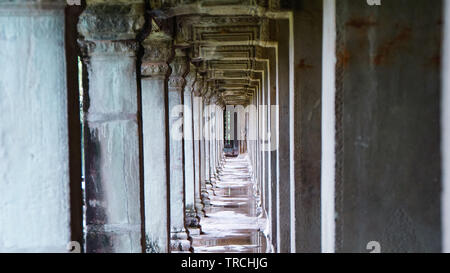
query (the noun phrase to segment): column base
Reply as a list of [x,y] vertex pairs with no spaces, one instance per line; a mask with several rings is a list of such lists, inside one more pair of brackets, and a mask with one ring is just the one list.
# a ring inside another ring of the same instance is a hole
[[208,193],[207,189],[202,189],[201,198],[202,202],[204,206],[205,207],[209,207],[211,205],[210,202],[209,191]]
[[255,184],[253,184],[253,190],[254,194],[253,195],[255,200],[256,206],[256,216],[258,217],[262,215],[263,210],[262,206],[261,195],[260,191],[258,187],[255,182]]
[[204,233],[202,231],[201,228],[202,227],[196,228],[194,228],[188,227],[189,233],[193,236],[198,236]]
[[200,218],[196,211],[190,210],[188,211],[186,211],[185,222],[186,220],[186,227],[188,228],[190,236],[191,235],[199,235],[202,233],[201,228],[200,222]]
[[214,190],[216,186],[215,187],[215,182],[213,182],[210,180],[205,182],[206,186],[206,190],[208,193],[208,195],[212,195],[214,196],[216,195],[215,190]]
[[211,185],[213,189],[217,188],[217,181],[219,181],[218,177],[219,176],[215,175],[211,177],[210,182]]
[[199,198],[195,200],[195,206],[198,217],[201,219],[201,218],[206,216],[206,213],[204,209],[205,207],[201,198]]
[[189,253],[193,252],[192,244],[191,239],[187,231],[186,230],[182,230],[182,231],[175,232],[171,232],[170,248],[170,252],[173,253]]

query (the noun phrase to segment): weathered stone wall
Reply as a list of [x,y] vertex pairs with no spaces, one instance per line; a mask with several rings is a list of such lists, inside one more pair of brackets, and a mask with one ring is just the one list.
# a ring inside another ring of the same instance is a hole
[[291,66],[293,95],[291,103],[293,104],[293,136],[292,143],[294,147],[291,151],[293,155],[293,160],[294,186],[294,202],[293,213],[295,228],[295,240],[291,252],[321,252],[321,148],[322,136],[321,132],[322,84],[322,37],[323,5],[322,1],[315,1],[305,0],[293,2],[292,45],[290,60],[293,66]]
[[442,116],[442,145],[443,175],[443,209],[442,213],[443,217],[443,252],[450,253],[450,107],[448,107],[450,104],[450,79],[448,76],[450,72],[450,3],[447,1],[444,2],[445,9],[444,16],[445,26],[444,31],[443,50],[442,78],[443,82],[441,106]]
[[279,107],[279,130],[278,137],[277,184],[277,214],[278,218],[277,235],[277,250],[283,253],[290,252],[291,229],[290,214],[291,209],[290,176],[290,121],[291,117],[290,114],[289,101],[290,97],[289,92],[289,32],[289,20],[281,20],[277,26],[278,55],[277,70],[278,93],[276,102]]
[[337,38],[336,105],[337,120],[336,205],[336,252],[366,252],[367,242],[379,241],[382,252],[439,252],[441,248],[441,228],[440,105],[440,84],[441,28],[442,22],[441,1],[430,2],[425,0],[409,1],[383,1],[381,6],[370,6],[364,1],[336,1]]

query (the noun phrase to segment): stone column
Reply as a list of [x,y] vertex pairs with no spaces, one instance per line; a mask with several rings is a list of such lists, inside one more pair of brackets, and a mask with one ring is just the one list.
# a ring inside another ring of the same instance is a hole
[[335,105],[335,87],[336,83],[335,79],[336,73],[336,35],[335,0],[324,0],[323,27],[322,82],[322,153],[321,176],[321,245],[322,253],[333,253],[335,250],[335,204],[334,200],[335,194],[335,144],[336,140]]
[[256,197],[257,203],[257,216],[261,215],[263,212],[265,188],[264,181],[264,161],[262,149],[263,125],[262,105],[264,88],[264,73],[261,73],[261,78],[260,87],[257,94],[257,138],[256,145],[257,157],[256,161],[257,173],[256,171],[257,185]]
[[206,119],[205,114],[205,110],[206,100],[203,95],[201,102],[199,112],[200,118],[199,116],[200,132],[200,148],[201,156],[200,154],[201,162],[201,181],[200,179],[201,185],[201,195],[202,203],[206,206],[210,206],[210,200],[206,185],[207,181],[208,169],[208,157],[206,139],[206,135],[207,131],[205,127],[205,123]]
[[186,83],[183,94],[184,108],[183,118],[184,124],[183,123],[184,141],[184,151],[185,189],[185,198],[186,220],[186,225],[189,229],[190,233],[200,234],[200,228],[199,223],[200,219],[197,214],[197,210],[195,204],[195,190],[194,151],[193,128],[193,105],[192,100],[193,90],[193,86],[196,76],[196,68],[191,63],[189,71],[186,77]]
[[291,79],[291,85],[294,89],[291,103],[293,111],[293,124],[294,146],[292,150],[293,166],[291,181],[294,180],[294,190],[293,201],[294,205],[292,214],[295,220],[295,230],[291,230],[296,240],[291,242],[291,252],[321,252],[321,135],[322,120],[321,116],[322,94],[322,37],[323,5],[322,1],[301,0],[295,1],[294,7],[291,37],[293,46],[290,59],[291,70],[295,73]]
[[264,195],[263,179],[262,172],[261,142],[261,130],[262,125],[261,110],[261,100],[263,84],[263,73],[258,73],[260,74],[258,87],[255,96],[255,149],[255,153],[254,174],[255,180],[254,191],[254,195],[256,200],[257,206],[256,211],[257,209],[257,215],[260,215],[262,212],[263,200],[262,196]]
[[251,164],[251,167],[254,168],[253,149],[253,124],[254,126],[253,118],[252,109],[254,101],[254,97],[252,97],[250,101],[250,104],[245,107],[248,118],[247,121],[247,127],[248,131],[247,136],[247,141],[248,153]]
[[256,137],[256,128],[257,124],[256,115],[256,94],[253,94],[252,100],[250,105],[248,106],[249,118],[249,145],[250,155],[252,166],[252,175],[254,178],[256,167],[256,153],[255,149]]
[[71,241],[70,194],[69,173],[68,98],[66,74],[64,30],[64,11],[65,1],[42,1],[38,3],[31,1],[1,1],[0,6],[0,134],[0,252],[65,252],[67,244]]
[[204,159],[205,167],[205,183],[208,184],[210,183],[210,176],[211,178],[210,169],[210,143],[209,145],[210,139],[210,124],[209,117],[210,119],[209,111],[210,99],[205,97],[204,99],[203,108],[203,117],[204,123],[203,121],[204,127],[204,143],[205,155]]
[[216,127],[216,119],[215,104],[217,100],[217,98],[215,94],[211,97],[211,102],[208,108],[209,114],[209,137],[210,165],[210,181],[213,186],[217,185],[216,184],[216,152],[215,147],[216,133],[215,135]]
[[138,112],[138,103],[136,69],[136,54],[137,44],[134,40],[137,30],[144,24],[144,1],[131,1],[131,4],[90,4],[80,17],[78,28],[80,33],[84,38],[83,42],[86,55],[84,60],[88,68],[89,89],[85,91],[86,104],[84,109],[85,139],[86,217],[86,252],[143,252],[141,241],[140,168]]
[[215,115],[214,116],[214,125],[215,123],[214,130],[214,159],[215,163],[214,170],[214,174],[216,178],[216,182],[217,181],[219,177],[218,176],[219,158],[218,157],[218,137],[219,139],[218,130],[219,125],[218,122],[218,118],[220,114],[218,110],[220,109],[217,104],[217,100],[214,108]]
[[278,105],[276,104],[277,88],[277,54],[278,48],[273,48],[268,50],[270,83],[269,88],[269,103],[270,107],[269,112],[269,129],[270,135],[268,147],[270,170],[270,188],[269,213],[271,224],[270,239],[276,253],[277,251],[276,247],[277,245],[277,212],[277,204],[276,197],[278,173],[277,170],[277,158],[278,148],[277,144],[278,138]]
[[170,246],[171,252],[186,251],[190,251],[191,245],[190,238],[185,226],[185,196],[183,154],[183,132],[182,126],[183,118],[181,108],[182,105],[183,91],[185,84],[185,77],[188,71],[188,65],[186,53],[181,49],[176,49],[174,58],[170,65],[172,72],[169,78],[168,106],[169,112],[169,140],[170,154],[169,158],[170,164],[170,216],[171,244]]
[[170,235],[169,226],[169,183],[168,170],[169,165],[167,136],[168,130],[168,112],[166,108],[168,89],[167,80],[170,73],[168,64],[173,56],[172,40],[170,34],[161,35],[157,32],[149,35],[143,42],[144,54],[141,67],[142,109],[143,142],[144,158],[144,188],[146,251],[152,253],[169,253],[169,233]]
[[217,105],[217,108],[218,112],[216,116],[216,126],[217,130],[216,147],[216,157],[217,165],[216,170],[218,175],[222,169],[222,152],[221,148],[222,144],[222,139],[223,119],[223,111],[221,106]]
[[382,1],[382,6],[370,6],[354,1],[336,1],[336,26],[337,30],[336,47],[336,171],[335,175],[336,199],[336,252],[367,252],[368,242],[378,241],[382,252],[438,252],[442,251],[441,200],[441,158],[440,89],[441,69],[440,64],[442,32],[442,1],[434,1],[432,5],[427,0],[405,1]]
[[270,188],[270,167],[269,160],[270,146],[268,145],[269,137],[269,118],[268,113],[270,109],[269,105],[270,103],[269,92],[270,76],[269,63],[266,61],[264,64],[265,71],[264,76],[264,86],[262,100],[262,107],[261,111],[262,117],[262,135],[261,139],[262,147],[262,156],[263,162],[262,167],[264,190],[264,203],[263,201],[265,213],[267,214],[269,210]]
[[278,132],[277,174],[277,220],[277,252],[284,253],[290,252],[291,246],[291,214],[290,202],[291,196],[290,165],[290,145],[291,141],[290,136],[290,118],[291,120],[289,98],[290,98],[289,75],[289,20],[278,20],[277,25],[278,57],[277,68],[277,104],[279,107]]
[[220,150],[221,166],[221,170],[223,169],[224,161],[224,155],[223,151],[224,147],[224,117],[225,105],[226,105],[222,100],[222,109],[220,119]]
[[201,198],[202,172],[201,144],[202,143],[201,136],[202,129],[201,118],[201,108],[202,98],[200,97],[202,84],[202,78],[197,74],[193,92],[193,104],[192,108],[193,112],[194,143],[194,155],[195,177],[195,187],[194,191],[195,195],[195,205],[198,216],[205,216],[204,205]]
[[214,111],[213,113],[215,97],[212,94],[213,90],[211,89],[209,94],[209,102],[206,108],[207,116],[207,149],[208,153],[207,157],[209,169],[207,179],[207,188],[210,194],[214,195],[214,189],[216,184],[215,177],[215,170],[214,163],[215,165],[214,154]]

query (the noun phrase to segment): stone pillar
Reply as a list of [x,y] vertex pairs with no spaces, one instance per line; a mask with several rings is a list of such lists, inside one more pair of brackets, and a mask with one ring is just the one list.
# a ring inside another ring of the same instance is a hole
[[277,183],[277,244],[277,252],[284,253],[290,252],[291,246],[291,214],[290,201],[291,197],[290,164],[290,119],[291,121],[289,98],[290,100],[289,73],[289,20],[278,20],[277,25],[278,57],[277,70],[277,81],[278,85],[277,100],[277,104],[279,107],[278,132],[277,174],[278,172]]
[[[136,53],[137,45],[134,40],[137,30],[144,24],[144,1],[131,1],[130,4],[93,4],[88,6],[81,16],[78,27],[80,34],[84,36],[83,42],[86,55],[84,60],[88,68],[89,89],[85,91],[86,106],[84,110],[85,132],[84,141],[85,155],[86,201],[86,252],[143,252],[141,241],[140,168],[138,112],[138,103],[136,69]],[[108,27],[106,28],[97,22],[104,22]]]
[[214,195],[214,189],[216,185],[215,174],[215,166],[214,143],[214,126],[215,128],[214,115],[215,115],[214,110],[215,96],[212,94],[213,90],[210,90],[209,104],[207,105],[206,110],[208,118],[207,127],[208,133],[207,131],[208,158],[209,174],[207,178],[207,187],[210,193],[210,194]]
[[252,153],[251,157],[252,163],[252,180],[253,178],[255,184],[257,185],[257,177],[256,179],[257,171],[257,141],[258,137],[257,134],[258,129],[257,108],[257,88],[254,94],[253,93],[252,103],[250,106],[249,110],[250,116],[251,134],[250,141]]
[[186,53],[181,49],[176,49],[174,58],[170,65],[172,73],[169,78],[168,106],[169,112],[169,140],[170,154],[169,158],[170,164],[170,208],[171,252],[185,251],[189,251],[191,247],[190,237],[185,227],[185,196],[183,154],[182,121],[183,123],[182,108],[183,91],[185,84],[185,77],[188,71],[188,65]]
[[220,147],[221,165],[221,169],[223,169],[223,166],[225,162],[224,153],[223,151],[224,147],[224,114],[223,114],[225,110],[226,105],[225,102],[223,102],[222,107],[222,113],[220,117],[221,122],[220,125],[220,130],[221,134],[220,139]]
[[208,125],[209,153],[209,173],[210,171],[209,180],[211,184],[215,183],[214,170],[215,161],[214,158],[214,114],[213,112],[214,98],[210,98],[210,103],[207,108],[208,114]]
[[276,246],[277,246],[277,209],[276,201],[277,181],[278,174],[277,169],[277,158],[278,148],[277,144],[278,134],[278,105],[276,104],[277,88],[277,48],[272,48],[268,50],[269,64],[269,74],[270,78],[269,93],[269,103],[270,107],[269,112],[269,128],[270,136],[268,146],[269,144],[269,152],[270,175],[270,185],[269,216],[271,229],[270,232],[270,237],[274,252],[277,252]]
[[219,108],[217,104],[218,100],[217,99],[213,109],[214,113],[214,133],[213,131],[214,137],[213,141],[214,147],[214,174],[216,182],[217,182],[218,178],[218,169],[219,165],[218,154],[218,126],[219,128],[218,121],[218,117],[220,113],[218,112]]
[[168,130],[168,112],[166,108],[168,89],[167,81],[170,69],[168,64],[173,56],[172,40],[170,35],[166,34],[160,38],[158,32],[149,35],[143,42],[144,54],[141,67],[142,109],[143,142],[144,158],[144,192],[145,218],[146,252],[155,253],[169,253],[169,207],[168,203],[169,197],[169,179],[168,175],[169,171],[168,167],[169,165],[167,136]]
[[193,104],[192,108],[193,112],[194,143],[194,155],[195,177],[195,186],[194,190],[195,196],[195,204],[197,215],[201,216],[205,216],[203,200],[201,199],[202,179],[202,169],[203,167],[201,163],[202,159],[201,154],[201,146],[202,142],[201,137],[202,136],[201,111],[202,98],[200,97],[202,84],[202,78],[197,74],[193,92]]
[[254,168],[255,190],[255,197],[257,201],[257,206],[260,212],[261,203],[260,197],[262,192],[261,183],[261,178],[260,171],[261,167],[260,146],[260,128],[261,124],[260,117],[260,99],[261,93],[260,95],[262,84],[260,80],[254,96],[255,100],[255,125],[254,129],[255,129],[254,152]]
[[335,51],[336,36],[335,0],[324,0],[323,13],[324,20],[323,23],[323,29],[322,82],[322,153],[321,176],[321,244],[322,253],[333,253],[335,250],[335,186],[335,139],[336,135],[335,120],[335,91],[336,49]]
[[255,177],[256,167],[256,152],[255,148],[256,144],[256,133],[257,123],[256,114],[257,116],[256,109],[256,94],[253,94],[251,104],[247,107],[249,114],[249,121],[250,133],[249,137],[250,155],[252,166],[252,174],[253,178]]
[[210,173],[210,143],[209,145],[210,139],[210,125],[209,116],[210,118],[209,112],[210,106],[209,108],[210,102],[209,98],[204,98],[203,109],[204,139],[204,143],[205,155],[204,159],[205,169],[205,180],[204,180],[206,184],[210,183],[211,174]]
[[38,3],[31,1],[1,1],[0,6],[0,110],[0,178],[0,252],[65,252],[67,244],[71,241],[70,196],[69,173],[68,99],[64,42],[64,11],[65,1],[42,1]]
[[258,91],[257,100],[257,116],[258,120],[257,141],[257,173],[258,189],[256,198],[257,202],[257,215],[261,215],[264,211],[265,193],[266,192],[264,176],[264,171],[265,171],[264,167],[263,144],[264,126],[263,118],[264,120],[263,111],[263,99],[265,87],[265,74],[264,71],[261,75],[260,87]]
[[293,123],[294,146],[292,150],[293,168],[291,179],[295,183],[291,191],[295,192],[293,201],[294,205],[292,215],[295,220],[295,230],[291,230],[296,240],[291,242],[291,251],[299,253],[306,252],[321,252],[321,133],[322,57],[322,37],[323,5],[322,1],[296,0],[293,7],[292,38],[293,49],[290,58],[290,65],[294,75],[290,80],[293,87],[293,98],[291,102],[293,113]]
[[216,157],[216,109],[217,95],[214,94],[211,100],[211,104],[209,106],[209,117],[210,115],[209,121],[210,127],[209,126],[210,143],[209,141],[210,147],[210,181],[213,186],[217,185],[216,184],[216,166],[217,162]]
[[184,146],[184,151],[185,189],[185,199],[186,221],[186,225],[189,229],[190,233],[200,234],[200,228],[199,223],[200,219],[197,214],[197,210],[195,204],[195,200],[196,194],[195,190],[194,151],[193,128],[193,111],[192,109],[193,105],[192,100],[193,90],[193,86],[196,76],[196,70],[194,66],[190,65],[189,72],[186,77],[186,83],[183,94],[184,108],[183,118]]
[[383,1],[381,6],[370,6],[358,1],[336,1],[336,25],[337,29],[336,48],[337,55],[336,76],[336,168],[336,252],[367,252],[368,242],[378,241],[382,252],[440,252],[442,248],[441,207],[441,169],[440,84],[441,72],[440,65],[442,14],[442,1],[434,1],[432,5],[427,0],[405,1]]
[[202,203],[206,206],[210,206],[210,200],[206,185],[207,181],[208,169],[209,168],[208,163],[208,156],[206,140],[206,135],[207,131],[205,127],[206,115],[205,110],[206,100],[203,96],[202,98],[199,111],[200,137],[200,148],[201,156],[200,154],[201,162],[201,181],[200,179],[201,187],[201,195]]
[[216,158],[217,164],[216,171],[217,169],[217,174],[219,174],[221,169],[221,161],[220,154],[221,156],[220,149],[220,139],[221,135],[220,133],[222,124],[221,121],[221,116],[223,116],[223,113],[221,108],[218,103],[217,108],[219,111],[216,115],[216,136],[217,134],[216,141]]
[[270,184],[270,168],[269,155],[270,151],[269,138],[269,130],[270,126],[269,122],[270,118],[269,116],[270,106],[269,108],[270,102],[269,92],[270,88],[270,70],[268,60],[264,64],[265,71],[264,76],[264,86],[262,100],[262,130],[262,136],[261,140],[262,144],[263,174],[264,194],[264,206],[265,214],[267,214],[269,210],[270,198],[270,191],[271,193]]

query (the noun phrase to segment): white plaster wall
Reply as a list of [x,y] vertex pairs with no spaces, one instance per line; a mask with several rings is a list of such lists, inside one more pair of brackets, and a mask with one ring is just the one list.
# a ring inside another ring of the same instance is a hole
[[442,209],[443,225],[443,252],[450,253],[450,51],[450,4],[448,1],[444,1],[444,18],[445,22],[444,33],[444,42],[443,46],[444,52],[442,74],[443,83],[442,102],[442,156],[443,164],[442,168],[443,172],[443,205]]
[[335,251],[335,213],[334,202],[335,180],[335,67],[336,63],[335,48],[336,31],[335,10],[335,0],[324,0],[323,42],[322,99],[322,157],[321,190],[321,208],[322,212],[321,217],[322,225],[321,238],[322,252],[330,253]]
[[63,9],[56,11],[40,11],[31,15],[32,10],[25,11],[17,10],[13,12],[3,8],[0,3],[0,182],[0,252],[64,252],[70,239],[69,177],[68,170],[68,135],[66,73],[64,46],[64,16]]

